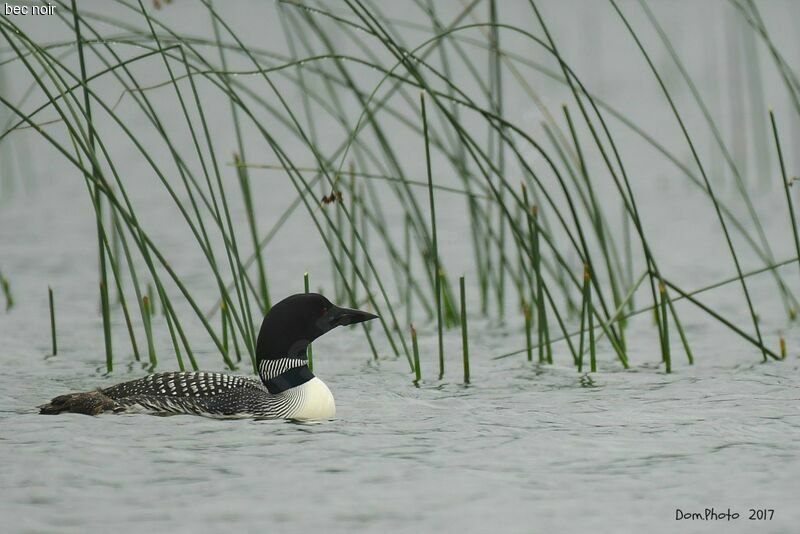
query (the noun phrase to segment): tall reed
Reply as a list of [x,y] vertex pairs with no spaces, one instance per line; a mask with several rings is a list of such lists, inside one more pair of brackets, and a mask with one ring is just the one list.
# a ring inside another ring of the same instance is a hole
[[[307,349],[307,354],[308,366],[311,371],[313,371],[313,348],[311,343],[309,343]],[[304,276],[304,290],[305,294],[309,294],[309,273],[305,271]]]
[[52,288],[48,286],[48,294],[49,310],[51,330],[51,335],[52,355],[57,355],[57,344],[56,327],[55,312],[53,292]]
[[10,281],[0,271],[0,289],[4,295],[5,303],[5,311],[9,311],[14,305],[14,299],[12,294],[11,289]]
[[[673,370],[668,329],[678,333],[689,363],[695,361],[675,301],[685,300],[751,345],[764,359],[778,357],[764,342],[746,279],[759,270],[772,277],[777,296],[793,317],[798,301],[770,249],[738,151],[728,148],[713,116],[659,21],[644,1],[640,4],[692,97],[736,188],[730,201],[700,153],[701,132],[688,128],[688,113],[678,110],[675,90],[643,42],[641,28],[612,0],[611,9],[647,64],[685,143],[671,152],[672,141],[647,132],[626,109],[619,111],[592,93],[561,50],[561,36],[534,1],[523,7],[540,25],[543,37],[499,12],[503,3],[488,1],[488,18],[477,14],[475,2],[459,7],[448,21],[431,4],[418,22],[387,17],[378,3],[357,1],[338,6],[281,3],[278,7],[289,55],[244,42],[218,4],[202,0],[213,27],[213,36],[188,35],[140,1],[119,3],[123,15],[93,12],[73,1],[58,1],[57,17],[74,35],[73,43],[39,42],[11,17],[0,21],[0,32],[7,43],[0,70],[11,69],[30,86],[23,99],[0,91],[0,106],[9,112],[0,140],[29,128],[63,157],[66,166],[83,178],[96,219],[100,302],[108,372],[113,369],[112,316],[122,311],[134,358],[139,359],[137,339],[143,329],[151,367],[157,364],[152,319],[158,299],[179,367],[197,366],[189,339],[188,321],[198,323],[229,369],[248,355],[254,370],[257,318],[271,305],[267,270],[280,269],[265,248],[302,209],[331,262],[335,297],[378,312],[381,329],[362,328],[375,359],[383,346],[396,355],[403,353],[419,382],[420,366],[408,349],[406,331],[419,311],[437,322],[439,377],[444,377],[444,330],[466,320],[463,281],[459,279],[460,310],[440,258],[436,208],[463,202],[465,220],[460,234],[476,277],[481,313],[505,320],[506,300],[520,304],[525,325],[525,347],[518,353],[547,364],[567,353],[581,371],[588,338],[591,371],[596,371],[597,342],[609,348],[623,367],[628,367],[627,323],[641,309],[653,309],[666,372]],[[616,126],[645,143],[702,198],[717,217],[752,326],[746,327],[696,297],[700,289],[681,288],[661,266],[653,245],[660,236],[642,221],[638,184]],[[190,234],[185,254],[195,253],[206,269],[200,285],[214,288],[214,308],[204,311],[205,293],[173,263],[172,252],[152,237],[159,229],[133,199],[117,149],[129,145],[170,201],[175,218]],[[276,172],[294,188],[294,196],[267,233],[257,225],[257,169]],[[734,3],[755,38],[765,43],[797,110],[796,77],[753,10]],[[221,168],[220,154],[230,154],[215,130],[224,126],[210,106],[223,102],[235,139],[232,176]],[[513,88],[542,116],[542,137],[504,101]],[[399,127],[424,144],[427,181],[413,175],[413,154],[395,133]],[[571,101],[552,112],[539,92],[538,76],[567,89]],[[775,117],[770,114],[797,255],[800,244]],[[747,274],[739,263],[744,250],[760,264]],[[147,65],[158,81],[147,87],[138,67]],[[378,77],[378,83],[364,85],[362,68]],[[8,309],[13,304],[6,279],[0,277]],[[429,217],[416,196],[427,191]],[[409,46],[407,30],[426,37]],[[234,225],[237,208],[243,207],[244,226]],[[133,127],[127,119],[130,108],[142,119]],[[248,160],[254,153],[272,159],[264,164]],[[467,341],[464,336],[465,383],[468,379]],[[319,192],[334,199],[320,207]],[[583,280],[573,266],[586,265]],[[115,288],[117,299],[111,304],[107,293]],[[108,93],[111,81],[123,94]],[[679,155],[688,148],[691,166]],[[240,243],[244,231],[249,257]],[[489,64],[474,61],[480,52]]]
[[424,92],[421,92],[420,98],[426,161],[431,225],[432,233],[431,237],[432,247],[430,254],[430,259],[434,282],[434,292],[437,323],[438,343],[439,376],[440,380],[444,375],[444,353],[442,307],[442,270],[438,250],[438,240],[436,224],[436,215],[432,173],[428,132],[428,124]]
[[462,353],[463,369],[464,383],[469,385],[470,381],[469,343],[468,336],[467,314],[466,305],[465,280],[463,275],[459,277],[460,297],[460,313],[461,323],[462,345]]

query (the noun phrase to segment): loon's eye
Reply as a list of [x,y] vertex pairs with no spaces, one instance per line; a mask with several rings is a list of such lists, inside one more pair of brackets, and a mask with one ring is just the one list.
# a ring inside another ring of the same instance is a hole
[[320,315],[325,315],[325,314],[328,310],[328,308],[323,306],[322,311]]

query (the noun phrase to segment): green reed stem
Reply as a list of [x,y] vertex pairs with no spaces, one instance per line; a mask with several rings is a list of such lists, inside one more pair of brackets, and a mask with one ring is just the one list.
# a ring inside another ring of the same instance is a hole
[[[594,323],[594,316],[592,308],[591,297],[592,294],[590,288],[586,294],[586,306],[588,317],[588,325],[590,360],[590,368],[591,372],[597,372],[596,347]],[[622,360],[626,368],[627,366],[627,360]]]
[[220,312],[222,333],[221,337],[222,347],[222,351],[226,356],[229,354],[228,333],[227,304],[223,301],[220,306]]
[[10,310],[14,305],[14,300],[13,296],[11,292],[10,283],[8,279],[0,272],[0,288],[1,288],[6,302],[5,307],[6,311]]
[[417,334],[416,330],[412,324],[410,328],[411,333],[412,347],[414,366],[415,377],[414,384],[418,386],[421,379],[421,372]]
[[426,160],[427,173],[429,190],[429,200],[431,217],[432,239],[432,258],[433,276],[435,284],[435,294],[437,317],[439,372],[440,380],[444,375],[443,323],[442,317],[441,292],[441,267],[438,252],[438,244],[435,207],[428,130],[428,125],[425,101],[425,93],[421,92],[420,97]]
[[180,347],[175,333],[175,329],[173,325],[173,321],[171,315],[167,310],[167,305],[165,301],[162,301],[162,311],[163,309],[166,320],[171,341],[173,346],[180,371],[185,371],[185,367],[181,353]]
[[584,281],[582,291],[582,300],[580,316],[580,331],[578,357],[578,371],[582,373],[585,335],[584,327],[586,323],[587,315],[591,315],[592,311],[588,308],[591,290],[590,287],[590,273],[588,265],[584,265],[584,273],[583,277]]
[[[311,344],[309,343],[307,350],[307,355],[308,365],[309,369],[313,372],[313,349]],[[304,276],[304,291],[307,295],[310,291],[309,273],[305,271]]]
[[465,279],[463,275],[459,278],[460,294],[460,309],[462,340],[463,366],[464,374],[464,383],[469,385],[470,381],[469,347],[468,338],[468,332],[465,288]]
[[55,355],[57,354],[57,348],[56,325],[55,316],[54,299],[52,287],[48,287],[49,308],[50,316],[51,330],[52,350],[52,354]]
[[101,308],[104,327],[104,336],[106,352],[106,368],[109,373],[113,371],[113,356],[110,325],[110,315],[108,293],[104,283],[100,281],[101,304]]
[[661,316],[662,340],[662,350],[663,360],[665,364],[666,373],[671,373],[671,356],[669,342],[669,334],[667,308],[666,285],[661,281],[659,285]]
[[[236,331],[230,313],[227,309],[227,304],[225,304],[226,308],[226,314],[225,316],[231,340],[233,345],[237,363],[240,363],[242,359],[241,349],[240,349]],[[225,359],[229,359],[227,356],[227,351],[225,352],[226,356]],[[223,302],[224,305],[224,299]]]
[[[371,283],[371,274],[367,258],[371,254],[369,246],[370,241],[369,226],[369,222],[367,214],[366,199],[366,193],[365,188],[362,183],[359,196],[359,214],[361,226],[361,233],[364,245],[363,262],[361,269],[364,274],[364,282],[363,286],[365,291],[365,299],[368,303],[372,295]],[[363,323],[366,330],[371,330],[372,326],[371,322]],[[353,269],[355,274],[357,269]],[[377,353],[375,353],[376,358],[377,360]]]
[[107,282],[106,257],[102,239],[103,230],[102,213],[102,198],[99,183],[104,181],[95,156],[95,131],[92,118],[83,43],[75,0],[72,0],[71,5],[79,59],[81,84],[83,88],[84,104],[84,111],[87,123],[88,137],[88,149],[92,167],[92,174],[95,184],[94,190],[98,241],[101,304],[106,352],[107,371],[111,372],[113,367],[113,357],[111,343],[111,331]]
[[[115,211],[111,209],[111,247],[110,256],[112,259],[112,269],[118,273],[121,271],[121,262],[120,239],[116,222],[117,215]],[[117,284],[117,302],[120,303],[124,300],[121,289],[121,284]]]
[[148,337],[149,352],[151,367],[155,368],[157,364],[157,359],[152,338],[152,315],[150,297],[146,295],[142,297],[142,303],[144,314],[143,313],[145,331],[150,333]]
[[[534,224],[532,216],[532,207],[529,201],[528,191],[524,181],[521,183],[521,187],[523,202],[523,207],[527,224],[529,238],[532,240],[534,229]],[[527,282],[531,297],[534,298],[535,286],[533,268],[532,264],[530,269],[525,268],[525,256],[524,251],[520,251],[520,264],[521,268],[526,274]],[[523,297],[523,302],[528,300]]]
[[357,228],[358,210],[356,209],[355,176],[351,171],[349,184],[350,204],[350,211],[351,215],[350,222],[351,235],[350,236],[350,249],[352,252],[351,262],[350,293],[350,304],[353,308],[357,307],[357,274],[358,268],[357,263],[358,259],[357,238]]
[[686,354],[688,362],[691,366],[694,362],[693,354],[689,345],[688,340],[679,317],[676,312],[671,298],[669,297],[669,293],[665,291],[664,295],[666,299],[669,310],[671,314]]
[[406,324],[411,326],[412,318],[412,305],[413,291],[412,293],[413,282],[411,270],[411,224],[407,215],[404,219],[404,247],[405,273],[405,294],[406,318]]
[[522,305],[525,324],[526,352],[528,362],[532,361],[533,348],[532,339],[532,312],[531,305],[524,299]]
[[538,352],[538,358],[540,363],[547,362],[552,364],[552,348],[550,343],[545,302],[544,287],[544,283],[542,278],[538,216],[538,208],[534,205],[529,208],[530,214],[529,224],[533,224],[532,245],[532,252],[535,276],[536,290],[537,322]]
[[262,251],[259,246],[258,232],[255,218],[249,176],[246,167],[241,166],[241,160],[238,153],[234,153],[233,157],[235,162],[244,204],[258,270],[258,274],[260,298],[262,306],[262,313],[265,314],[271,306],[270,297],[265,266],[263,258]]
[[787,175],[782,151],[773,110],[769,109],[769,113],[779,161],[781,171],[782,183],[786,198],[788,210],[790,218],[797,257],[800,258],[800,238],[798,238],[798,229],[791,197],[789,189],[790,185]]
[[150,305],[150,310],[151,317],[154,317],[156,313],[155,299],[155,295],[152,283],[148,282],[146,290]]
[[[129,245],[123,233],[122,227],[118,217],[114,216],[111,223],[116,227],[116,232],[122,246],[135,294],[141,317],[144,325],[149,357],[152,363],[155,358],[155,352],[152,334],[149,324],[145,319],[146,312],[141,305],[141,301],[142,295],[140,286],[133,262]],[[128,328],[132,345],[134,352],[134,356],[137,361],[140,359],[137,342],[133,332],[131,321],[127,308],[127,304],[124,299],[122,302],[123,310]],[[120,286],[119,278],[117,276],[117,282]]]
[[[334,264],[334,274],[339,283],[336,287],[337,298],[337,302],[344,302],[347,291],[347,283],[343,266],[341,270],[335,265],[344,266],[347,255],[344,249],[342,230],[343,226],[343,205],[337,201],[333,203],[335,215],[335,226],[333,234],[341,236],[334,241],[335,247],[331,254],[336,254],[336,260]],[[335,196],[339,192],[334,188],[330,194]],[[334,185],[338,182],[334,179]]]

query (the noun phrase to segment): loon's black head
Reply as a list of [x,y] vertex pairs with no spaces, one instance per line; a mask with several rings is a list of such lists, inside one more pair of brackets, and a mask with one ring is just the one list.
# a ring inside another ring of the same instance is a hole
[[314,340],[335,327],[360,323],[377,318],[374,314],[358,310],[339,307],[333,304],[322,295],[314,293],[292,295],[274,305],[263,320],[257,342],[257,361],[290,357],[306,358],[306,347]]

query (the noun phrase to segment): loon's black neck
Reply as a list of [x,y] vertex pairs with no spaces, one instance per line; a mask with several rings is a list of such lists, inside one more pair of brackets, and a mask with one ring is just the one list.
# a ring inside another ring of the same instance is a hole
[[307,365],[307,360],[304,354],[291,357],[261,359],[258,365],[258,369],[261,380],[270,393],[276,394],[301,385],[315,377]]
[[278,375],[270,379],[265,380],[261,377],[264,384],[270,393],[275,394],[281,393],[290,389],[301,385],[316,377],[306,364],[298,367],[293,367]]

